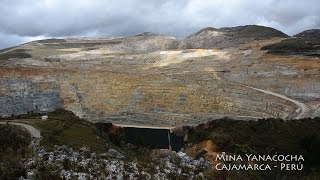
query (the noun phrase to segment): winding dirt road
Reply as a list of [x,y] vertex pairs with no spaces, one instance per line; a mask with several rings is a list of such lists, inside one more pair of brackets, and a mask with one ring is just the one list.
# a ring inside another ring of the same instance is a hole
[[[8,122],[10,124],[15,125],[21,126],[23,127],[31,134],[32,138],[40,139],[41,137],[41,135],[40,130],[39,130],[32,126],[27,124],[22,123],[18,123]],[[6,124],[7,122],[0,122],[0,124]]]
[[305,104],[298,101],[290,98],[284,95],[279,94],[268,90],[264,90],[256,88],[249,86],[245,86],[248,88],[252,89],[268,94],[279,97],[280,98],[287,100],[295,104],[300,107],[301,111],[295,118],[295,119],[299,119],[311,109],[306,105]]

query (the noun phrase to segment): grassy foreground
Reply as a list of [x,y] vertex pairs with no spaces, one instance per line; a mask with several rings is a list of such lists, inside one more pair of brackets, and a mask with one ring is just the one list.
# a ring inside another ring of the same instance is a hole
[[234,154],[244,154],[271,155],[275,154],[292,155],[302,155],[305,160],[303,163],[303,171],[279,171],[275,170],[269,171],[223,171],[213,173],[217,178],[226,179],[237,179],[241,178],[250,179],[320,179],[320,118],[308,119],[306,119],[285,121],[280,119],[262,119],[258,121],[236,121],[228,119],[224,119],[208,122],[210,123],[200,125],[195,128],[189,128],[189,139],[191,143],[196,144],[205,140],[212,140],[216,145],[217,152],[224,152]]
[[[319,179],[320,175],[320,118],[308,119],[285,121],[278,119],[264,119],[257,121],[238,121],[227,119],[216,120],[194,127],[187,127],[189,136],[188,144],[198,144],[206,140],[211,140],[215,143],[217,152],[223,152],[241,154],[301,154],[305,159],[303,171],[220,171],[204,172],[208,177],[212,177],[216,179]],[[30,114],[14,117],[15,121],[29,124],[41,130],[42,138],[41,145],[48,149],[53,148],[54,145],[64,145],[77,149],[85,146],[92,152],[102,153],[106,151],[106,146],[111,146],[123,152],[127,155],[127,160],[138,160],[140,164],[146,167],[151,163],[152,156],[149,148],[132,146],[131,148],[124,144],[121,129],[111,129],[113,125],[107,124],[93,124],[87,121],[80,119],[70,112],[63,110],[59,110],[48,114],[49,120],[40,120],[41,114]],[[30,155],[30,151],[28,148],[30,141],[30,135],[23,129],[16,126],[0,125],[0,138],[1,142],[0,147],[0,179],[6,179],[2,177],[18,177],[26,175],[22,163],[26,156]],[[111,130],[118,133],[110,133]]]
[[23,165],[23,161],[30,153],[29,146],[31,138],[28,132],[22,128],[17,126],[4,124],[0,124],[0,179],[15,178],[22,176],[25,176],[25,169]]

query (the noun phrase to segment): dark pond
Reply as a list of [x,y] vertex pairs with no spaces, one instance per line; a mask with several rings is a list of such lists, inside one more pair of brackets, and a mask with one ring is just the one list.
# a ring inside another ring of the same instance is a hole
[[177,151],[184,147],[183,136],[178,136],[173,133],[170,133],[170,130],[166,129],[159,129],[141,128],[125,127],[124,130],[125,134],[126,142],[134,144],[139,145],[147,146],[154,149],[168,149],[169,147],[169,143],[168,132],[170,136],[170,143],[172,150]]

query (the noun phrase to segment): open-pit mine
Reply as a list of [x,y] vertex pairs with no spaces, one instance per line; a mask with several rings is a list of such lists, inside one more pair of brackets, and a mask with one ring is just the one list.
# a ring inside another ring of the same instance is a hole
[[35,41],[0,51],[0,116],[5,117],[33,112],[49,112],[59,108],[63,108],[71,111],[79,117],[95,122],[111,122],[122,125],[132,125],[170,127],[189,124],[193,124],[223,117],[227,117],[246,120],[250,119],[269,118],[296,119],[320,116],[320,43],[319,30],[309,30],[292,37],[272,28],[250,25],[230,28],[205,28],[185,38],[178,38],[150,33],[143,33],[130,37],[108,38],[81,38],[51,39]]

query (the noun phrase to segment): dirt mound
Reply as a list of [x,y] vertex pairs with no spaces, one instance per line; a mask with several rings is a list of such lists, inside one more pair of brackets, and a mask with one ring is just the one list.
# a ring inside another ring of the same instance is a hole
[[205,28],[204,28],[194,33],[187,37],[188,38],[190,38],[200,36],[209,36],[207,35],[211,36],[210,35],[212,36],[213,34],[218,35],[223,33],[218,29],[211,27],[207,27]]

